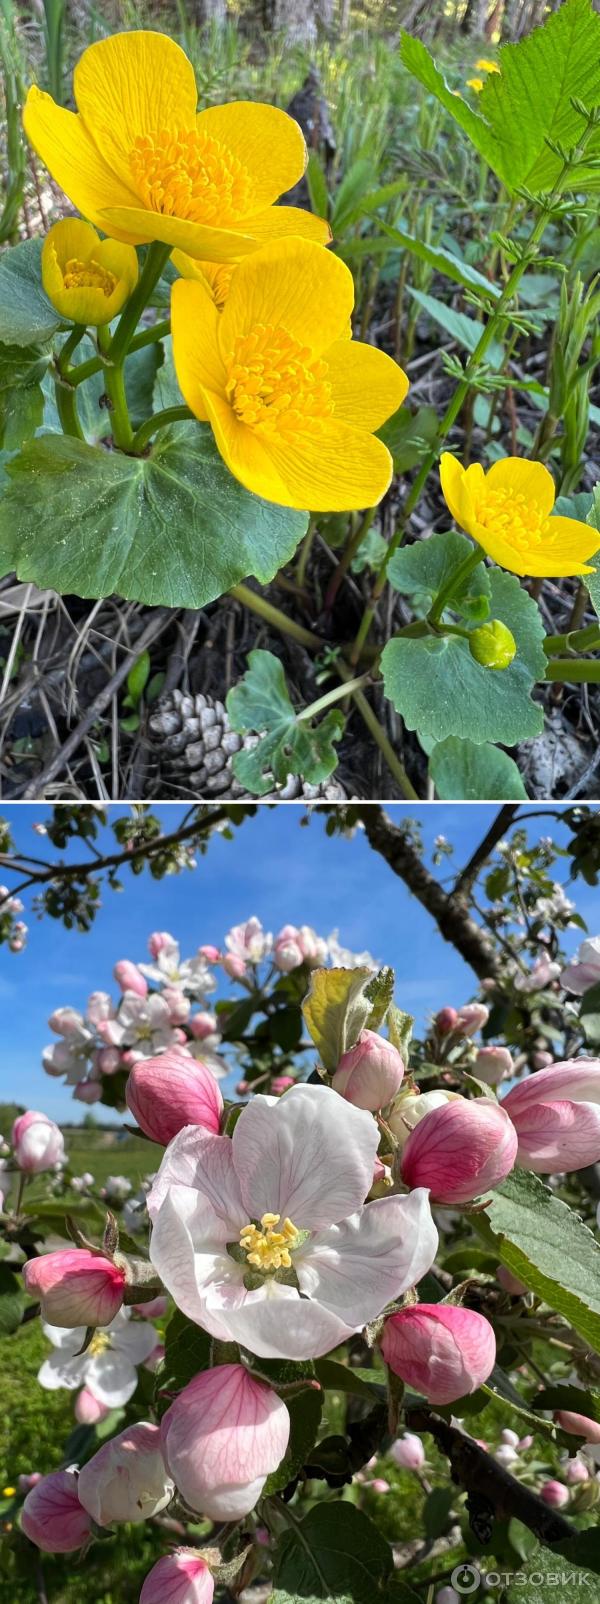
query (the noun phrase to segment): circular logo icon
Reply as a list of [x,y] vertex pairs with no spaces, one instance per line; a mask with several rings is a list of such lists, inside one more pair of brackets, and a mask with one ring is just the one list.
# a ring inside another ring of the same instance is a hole
[[481,1580],[481,1575],[477,1568],[471,1565],[463,1564],[455,1568],[451,1574],[451,1584],[459,1594],[467,1595],[475,1592],[479,1585]]

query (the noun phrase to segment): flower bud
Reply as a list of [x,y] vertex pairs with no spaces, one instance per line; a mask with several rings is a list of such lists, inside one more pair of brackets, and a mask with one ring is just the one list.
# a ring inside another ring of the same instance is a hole
[[30,1110],[15,1120],[12,1130],[12,1144],[16,1161],[20,1169],[26,1173],[38,1173],[52,1168],[57,1162],[65,1157],[63,1136],[58,1126],[44,1114],[37,1111]]
[[132,245],[124,244],[108,238],[101,240],[93,226],[79,218],[70,217],[59,220],[51,227],[44,241],[41,258],[42,283],[46,294],[63,319],[77,324],[99,326],[109,323],[121,311],[138,282],[138,265],[136,252]]
[[299,967],[303,962],[303,955],[300,947],[296,941],[291,939],[282,939],[278,937],[275,942],[273,950],[273,960],[276,967],[281,973],[288,973]]
[[43,1479],[42,1474],[37,1472],[28,1474],[23,1473],[18,1476],[17,1481],[18,1491],[23,1494],[27,1493]]
[[84,1386],[77,1396],[74,1407],[75,1417],[79,1424],[95,1425],[104,1419],[109,1413],[109,1407],[98,1399],[89,1388]]
[[507,1048],[500,1046],[494,1047],[485,1047],[478,1049],[473,1069],[474,1075],[486,1084],[494,1086],[502,1079],[513,1072],[513,1062],[511,1054]]
[[147,1357],[143,1362],[145,1369],[154,1374],[164,1359],[166,1350],[165,1344],[158,1342]]
[[452,1585],[448,1585],[438,1589],[435,1595],[434,1604],[462,1604],[461,1598]]
[[189,1055],[174,1049],[154,1058],[140,1060],[131,1070],[126,1089],[126,1098],[128,1106],[142,1130],[153,1140],[166,1146],[185,1125],[197,1125],[218,1135],[223,1111],[223,1100],[216,1080],[209,1068]]
[[581,944],[575,957],[569,965],[561,972],[561,984],[563,988],[575,995],[581,996],[590,988],[600,983],[600,936],[587,939]]
[[535,1050],[531,1056],[531,1061],[534,1071],[538,1071],[551,1066],[553,1062],[553,1058],[550,1052],[543,1050]]
[[391,1446],[389,1453],[397,1465],[401,1468],[413,1471],[421,1471],[425,1462],[425,1451],[420,1437],[407,1431],[403,1437],[396,1440]]
[[89,1515],[80,1502],[78,1495],[78,1484],[76,1475],[70,1470],[54,1472],[42,1478],[26,1496],[21,1515],[21,1524],[26,1536],[42,1550],[50,1553],[71,1552],[81,1547],[91,1534],[91,1523]]
[[449,1007],[444,1007],[435,1015],[435,1024],[439,1034],[444,1035],[451,1033],[455,1028],[458,1016],[456,1009]]
[[600,1425],[589,1417],[570,1411],[559,1410],[554,1413],[554,1421],[566,1432],[578,1436],[584,1439],[586,1443],[596,1444],[600,1443]]
[[139,1604],[212,1604],[214,1589],[213,1577],[204,1559],[190,1549],[178,1549],[158,1560],[143,1583]]
[[560,1508],[565,1506],[569,1501],[570,1495],[567,1487],[555,1480],[551,1479],[544,1483],[540,1490],[540,1496],[547,1505],[552,1508]]
[[518,1459],[518,1454],[515,1448],[509,1444],[503,1443],[495,1450],[494,1459],[506,1469],[510,1468]]
[[517,1432],[514,1431],[510,1428],[505,1428],[501,1431],[500,1435],[502,1443],[509,1445],[511,1447],[516,1449],[519,1445],[520,1440]]
[[198,948],[198,955],[204,957],[208,963],[216,963],[220,961],[222,955],[219,949],[215,946],[211,944],[204,944]]
[[87,1104],[92,1104],[102,1099],[102,1088],[100,1083],[92,1079],[78,1081],[73,1090],[73,1096],[75,1100],[81,1101]]
[[189,998],[176,986],[163,988],[162,996],[167,1005],[169,1012],[169,1022],[173,1025],[181,1025],[187,1022],[190,1012],[191,1003]]
[[482,1029],[489,1019],[489,1010],[485,1004],[474,1003],[465,1005],[458,1010],[455,1028],[463,1035],[471,1037]]
[[467,1308],[442,1303],[409,1305],[386,1320],[381,1343],[382,1354],[387,1365],[404,1381],[426,1397],[430,1403],[445,1405],[475,1391],[487,1379],[495,1363],[496,1347],[493,1329],[485,1317]]
[[519,1450],[523,1452],[528,1450],[533,1445],[534,1439],[533,1434],[526,1434],[523,1438],[519,1439]]
[[571,1485],[587,1482],[590,1478],[590,1471],[582,1459],[577,1454],[573,1459],[569,1460],[564,1468],[564,1472],[567,1483]]
[[72,1007],[66,1006],[56,1010],[49,1016],[48,1023],[51,1029],[57,1034],[66,1037],[79,1034],[84,1026],[82,1015]]
[[510,630],[500,620],[490,620],[469,633],[469,647],[471,655],[480,665],[492,670],[504,670],[510,666],[516,654],[516,642]]
[[122,1305],[126,1274],[109,1260],[84,1249],[73,1248],[48,1253],[27,1262],[23,1269],[23,1278],[27,1292],[41,1301],[43,1318],[51,1324],[63,1327],[95,1327],[109,1325]]
[[485,1098],[469,1100],[458,1098],[431,1111],[412,1131],[402,1154],[401,1171],[402,1179],[409,1188],[428,1187],[433,1201],[451,1204],[469,1202],[499,1184],[512,1170],[517,1154],[518,1139],[510,1118],[495,1101]]
[[131,1306],[137,1314],[146,1319],[159,1319],[165,1316],[168,1306],[168,1298],[163,1295],[158,1295],[150,1300]]
[[508,1294],[514,1296],[524,1296],[528,1290],[524,1283],[511,1273],[512,1272],[503,1265],[498,1265],[496,1271],[496,1277],[499,1283]]
[[517,1131],[519,1163],[539,1174],[559,1172],[564,1173],[596,1163],[600,1158],[600,1059],[582,1059],[558,1063],[529,1076],[507,1094],[502,1103]]
[[292,1086],[295,1084],[294,1077],[283,1075],[274,1077],[271,1082],[271,1086],[270,1090],[273,1095],[281,1095]]
[[97,991],[92,993],[88,999],[86,1011],[86,1015],[89,1022],[95,1025],[109,1018],[113,1017],[114,1011],[112,1000],[107,992]]
[[386,1479],[379,1477],[372,1479],[369,1485],[373,1491],[379,1494],[385,1494],[390,1491],[390,1484]]
[[434,1109],[444,1106],[451,1101],[460,1100],[460,1094],[444,1091],[440,1089],[425,1093],[403,1094],[400,1098],[389,1116],[387,1123],[396,1137],[400,1150],[405,1146],[411,1132],[417,1123]]
[[174,948],[176,944],[173,937],[168,932],[153,932],[150,936],[148,942],[148,949],[152,958],[156,960],[161,952],[170,948]]
[[165,1458],[170,1472],[181,1495],[191,1508],[213,1519],[237,1520],[253,1509],[261,1493],[268,1474],[278,1467],[287,1449],[291,1421],[286,1406],[269,1386],[254,1379],[241,1364],[227,1364],[202,1372],[182,1390],[162,1419],[161,1428]]
[[102,1526],[129,1521],[137,1523],[150,1518],[164,1508],[172,1499],[174,1488],[166,1469],[161,1448],[161,1435],[159,1426],[142,1422],[126,1429],[103,1445],[81,1470],[78,1487],[80,1502],[97,1524]]
[[196,1040],[203,1040],[217,1033],[218,1031],[218,1022],[215,1015],[207,1011],[200,1011],[191,1017],[189,1021],[189,1026],[192,1037]]
[[115,980],[123,993],[130,992],[140,997],[146,997],[148,990],[148,985],[146,979],[137,966],[128,959],[118,961],[114,966],[113,973]]
[[358,1108],[373,1112],[387,1105],[396,1095],[400,1087],[404,1073],[404,1066],[401,1056],[391,1043],[370,1030],[363,1030],[356,1044],[342,1056],[333,1076],[332,1085],[344,1098]]
[[247,969],[246,960],[235,954],[229,953],[225,955],[222,961],[225,972],[232,980],[242,980],[246,975]]
[[98,1050],[95,1060],[95,1066],[101,1075],[111,1075],[116,1073],[121,1066],[121,1055],[117,1047],[104,1047]]

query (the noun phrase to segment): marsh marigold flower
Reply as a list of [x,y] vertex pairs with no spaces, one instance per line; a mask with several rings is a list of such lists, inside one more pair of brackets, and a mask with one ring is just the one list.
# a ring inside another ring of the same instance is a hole
[[479,93],[481,92],[484,86],[484,80],[479,77],[472,77],[466,81],[468,87],[470,87],[474,92]]
[[165,34],[140,29],[103,39],[86,48],[73,72],[76,114],[61,107],[34,85],[29,91],[23,113],[26,135],[58,184],[87,219],[115,239],[134,245],[157,240],[203,260],[232,262],[270,238],[284,234],[305,235],[324,244],[331,235],[326,222],[300,209],[273,203],[302,177],[307,157],[303,135],[295,120],[273,106],[244,102],[210,107],[197,114],[197,91],[193,67],[181,48]]
[[515,457],[506,457],[494,463],[487,473],[479,463],[465,469],[452,453],[442,453],[440,469],[441,486],[446,503],[455,521],[502,567],[520,576],[551,577],[569,576],[593,572],[586,562],[600,547],[600,533],[584,522],[560,515],[551,516],[555,498],[555,487],[551,474],[541,463]]
[[475,66],[477,71],[482,71],[489,74],[494,73],[499,74],[501,70],[499,66],[494,60],[486,58],[481,58],[476,61]]
[[138,277],[137,255],[133,247],[110,239],[101,240],[92,225],[80,219],[68,218],[57,222],[50,230],[44,241],[41,259],[42,281],[47,296],[63,318],[78,324],[100,326],[109,322],[119,313],[136,285]]
[[222,313],[200,281],[178,280],[172,288],[173,357],[181,391],[196,417],[211,424],[219,451],[233,475],[249,490],[277,504],[316,511],[351,510],[379,502],[392,478],[392,460],[386,446],[373,434],[404,400],[409,385],[405,374],[387,355],[371,346],[348,339],[348,325],[354,298],[352,275],[339,259],[305,239],[277,240],[239,263]]

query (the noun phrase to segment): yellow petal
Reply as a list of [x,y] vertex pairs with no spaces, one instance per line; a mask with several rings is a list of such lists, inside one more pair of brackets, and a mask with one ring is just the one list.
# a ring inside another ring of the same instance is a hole
[[321,421],[314,433],[296,437],[291,441],[270,437],[266,445],[269,456],[285,487],[285,497],[271,497],[284,505],[316,511],[346,511],[370,507],[378,503],[391,483],[393,464],[389,451],[377,437],[336,419]]
[[408,390],[408,379],[405,373],[389,356],[372,346],[361,342],[343,339],[336,342],[323,353],[328,367],[327,379],[331,383],[335,417],[370,432],[378,429],[404,401]]
[[[58,221],[50,230],[44,241],[41,260],[43,286],[50,300],[65,319],[86,325],[101,326],[111,321],[123,307],[138,279],[137,257],[134,248],[108,239],[101,241],[93,227],[80,219],[69,218]],[[84,268],[90,261],[111,277],[114,285],[72,284],[68,286],[65,282],[66,266],[76,262]]]
[[265,211],[244,219],[240,225],[240,230],[251,237],[259,245],[263,244],[275,239],[292,235],[297,238],[306,238],[324,246],[330,242],[332,237],[331,230],[327,222],[313,213],[297,207],[278,205],[268,207]]
[[197,118],[198,131],[216,140],[236,156],[250,175],[252,183],[253,209],[259,212],[292,187],[301,177],[306,167],[307,153],[304,138],[298,124],[282,110],[269,105],[242,101],[204,109]]
[[29,90],[23,113],[23,122],[27,137],[56,182],[84,216],[107,232],[114,232],[101,217],[102,209],[109,206],[128,207],[137,204],[135,195],[111,171],[102,158],[79,116],[56,105],[51,96],[33,87]]
[[197,259],[224,262],[236,261],[243,255],[254,250],[254,241],[241,233],[197,223],[141,208],[136,202],[135,206],[109,206],[100,213],[100,227],[114,237],[138,244],[159,240],[174,247]]
[[339,259],[312,242],[291,238],[277,241],[256,251],[240,263],[234,276],[229,296],[220,321],[219,339],[224,357],[229,355],[238,336],[247,332],[257,324],[284,327],[290,335],[318,355],[343,335],[354,302],[354,288],[351,273]]
[[[490,557],[500,566],[522,577],[564,577],[593,572],[592,568],[585,566],[585,557],[592,555],[598,544],[597,532],[589,530],[590,537],[596,536],[596,542],[588,539],[581,541],[567,537],[562,545],[558,540],[556,547],[547,538],[525,550],[518,549],[500,536],[477,523],[471,533]],[[579,526],[576,520],[550,519],[550,528],[554,523],[569,524],[574,523],[576,527],[588,530],[588,525]]]
[[522,494],[527,501],[536,503],[543,516],[548,516],[554,504],[556,492],[552,475],[542,463],[518,457],[506,457],[494,463],[486,475],[486,490],[503,490],[515,495]]
[[471,533],[475,518],[474,503],[484,484],[484,472],[479,464],[473,464],[466,472],[461,463],[452,453],[443,452],[440,461],[440,482],[445,501],[455,522],[466,532]]
[[297,505],[288,501],[286,488],[270,455],[256,433],[238,419],[227,401],[221,396],[212,391],[206,391],[205,396],[208,417],[211,423],[218,449],[233,476],[250,492],[281,505]]
[[179,279],[171,288],[171,320],[174,363],[178,382],[187,405],[202,422],[208,419],[205,396],[206,389],[224,395],[226,376],[218,346],[217,327],[220,317],[208,286],[197,280]]
[[131,181],[130,152],[137,136],[194,128],[197,92],[193,67],[181,48],[167,34],[141,30],[121,33],[102,39],[85,50],[74,70],[74,93],[76,102],[87,129],[108,164],[129,187]]

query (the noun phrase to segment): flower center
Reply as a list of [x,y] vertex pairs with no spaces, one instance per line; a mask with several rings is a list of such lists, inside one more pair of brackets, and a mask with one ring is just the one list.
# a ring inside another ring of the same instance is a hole
[[503,489],[485,490],[482,500],[477,506],[477,520],[490,532],[504,539],[517,550],[524,551],[540,544],[547,532],[548,520],[535,501],[529,500],[522,494]]
[[113,293],[118,281],[116,276],[92,260],[82,262],[76,258],[71,258],[65,265],[63,272],[64,289],[87,288],[101,289],[107,298]]
[[218,310],[222,310],[228,297],[234,270],[234,265],[224,264],[211,264],[212,270],[212,289],[215,302]]
[[111,1340],[106,1332],[96,1331],[89,1344],[86,1350],[86,1356],[95,1357],[109,1349],[111,1345]]
[[157,212],[199,223],[224,225],[251,214],[253,207],[253,187],[249,173],[237,156],[214,138],[193,129],[174,132],[165,130],[137,137],[130,152],[130,164],[135,185],[146,207]]
[[237,338],[229,368],[226,393],[236,415],[243,424],[260,430],[264,435],[283,434],[291,436],[308,422],[313,425],[332,413],[331,387],[327,380],[328,366],[324,360],[315,359],[309,347],[300,345],[283,327],[258,324],[248,333]]
[[262,1271],[273,1271],[292,1268],[291,1253],[298,1245],[302,1235],[287,1216],[281,1225],[281,1231],[276,1229],[280,1221],[280,1214],[264,1213],[260,1221],[260,1228],[252,1222],[240,1230],[240,1244],[248,1259],[248,1263]]

